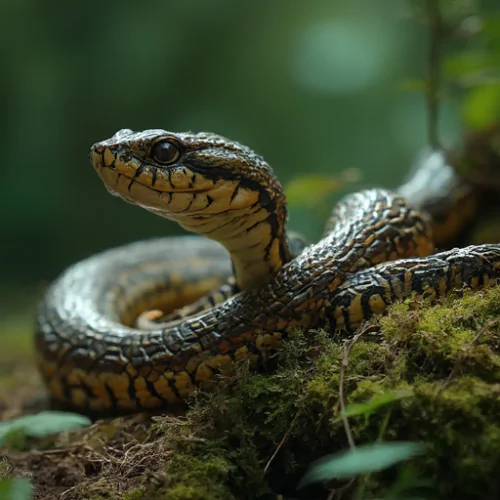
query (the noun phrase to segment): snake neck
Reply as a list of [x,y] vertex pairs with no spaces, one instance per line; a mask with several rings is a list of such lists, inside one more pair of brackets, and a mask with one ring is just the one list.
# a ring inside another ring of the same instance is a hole
[[259,287],[271,280],[273,275],[285,264],[292,259],[286,229],[287,212],[285,198],[281,184],[275,179],[269,179],[268,183],[257,182],[250,179],[238,179],[230,182],[226,179],[220,186],[216,185],[210,194],[218,203],[227,207],[225,211],[217,213],[217,217],[202,215],[172,215],[168,218],[174,219],[185,229],[208,237],[217,241],[225,247],[231,257],[236,284],[239,290],[247,290]]

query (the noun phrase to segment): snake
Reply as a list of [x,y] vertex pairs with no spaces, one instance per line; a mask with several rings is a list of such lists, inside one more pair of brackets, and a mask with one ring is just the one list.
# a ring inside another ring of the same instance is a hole
[[322,329],[334,335],[351,334],[365,321],[386,311],[390,305],[413,295],[438,298],[465,287],[476,289],[497,285],[500,278],[500,244],[482,244],[439,251],[476,215],[478,192],[452,168],[439,151],[432,151],[415,167],[407,182],[393,191],[380,188],[365,189],[345,196],[335,205],[321,241],[297,248],[286,229],[287,208],[283,187],[265,159],[246,146],[212,133],[176,133],[158,129],[135,132],[124,128],[110,138],[92,145],[89,160],[108,191],[113,195],[176,223],[192,234],[157,238],[127,244],[93,255],[65,270],[47,290],[38,310],[35,336],[37,364],[52,400],[84,412],[135,411],[165,408],[187,401],[195,391],[212,389],[220,378],[232,377],[242,362],[258,368],[280,350],[292,330],[303,330],[305,336]]

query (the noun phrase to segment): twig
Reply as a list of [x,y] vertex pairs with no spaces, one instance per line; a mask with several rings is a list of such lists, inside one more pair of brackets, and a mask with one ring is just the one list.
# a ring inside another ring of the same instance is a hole
[[344,428],[350,448],[353,449],[356,447],[352,433],[348,421],[347,417],[345,413],[344,388],[344,382],[345,372],[348,365],[348,357],[350,349],[349,347],[349,343],[345,342],[344,345],[344,354],[343,359],[341,364],[339,380],[339,399],[341,412],[341,416]]
[[[370,325],[361,327],[357,334],[349,340],[344,343],[344,352],[340,368],[339,381],[339,400],[341,417],[349,446],[352,450],[356,448],[355,442],[348,421],[345,411],[344,387],[345,373],[348,366],[349,356],[351,349],[361,336],[377,329],[376,325]],[[343,493],[350,488],[357,478],[355,477],[349,480],[345,485],[340,488],[335,488],[331,490],[326,500],[331,500],[336,496],[340,499]]]
[[277,447],[268,461],[264,469],[264,474],[266,474],[271,464],[274,460],[276,456],[288,438],[297,420],[298,412],[294,417],[288,429],[281,440]]
[[376,325],[370,325],[362,328],[351,340],[344,342],[344,353],[340,369],[339,380],[339,399],[342,421],[350,448],[352,449],[356,448],[355,444],[345,411],[344,386],[345,373],[348,365],[348,359],[350,351],[359,338],[366,333],[377,329]]
[[434,149],[439,149],[440,145],[438,129],[439,127],[439,100],[441,77],[441,46],[445,32],[439,4],[440,0],[427,0],[427,9],[429,17],[430,34],[428,58],[427,77],[427,92],[426,97],[427,103],[428,135],[428,139],[430,146]]
[[350,488],[357,479],[357,477],[352,477],[346,484],[341,487],[334,489],[331,490],[327,498],[327,500],[332,500],[335,496],[339,499],[341,499],[342,495]]

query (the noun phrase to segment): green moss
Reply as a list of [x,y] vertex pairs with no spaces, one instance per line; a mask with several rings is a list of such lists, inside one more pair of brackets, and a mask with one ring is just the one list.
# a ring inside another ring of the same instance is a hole
[[[375,411],[370,417],[361,416],[348,419],[357,444],[373,442],[377,439],[422,441],[427,453],[412,462],[415,470],[421,478],[435,478],[429,498],[474,498],[480,491],[486,499],[496,492],[496,471],[500,465],[500,427],[496,421],[500,411],[500,287],[478,294],[466,293],[460,298],[449,298],[436,308],[416,299],[394,306],[388,315],[379,321],[380,327],[377,334],[359,338],[350,351],[344,381],[346,403],[365,401],[377,395],[396,390],[412,391],[413,396],[396,401]],[[230,493],[235,497],[261,498],[272,490],[292,495],[297,480],[314,459],[347,447],[346,435],[339,413],[340,372],[345,350],[339,340],[315,333],[313,338],[292,334],[277,370],[267,375],[242,373],[232,386],[222,384],[216,391],[192,407],[185,422],[184,439],[178,435],[175,458],[166,466],[175,489],[169,489],[168,498],[223,498]],[[366,484],[365,494],[382,495],[397,475],[391,471],[371,476]],[[186,434],[200,438],[182,446]],[[168,419],[161,424],[164,431],[172,433]],[[276,451],[265,475],[263,468]]]
[[144,489],[140,488],[134,488],[123,495],[122,499],[125,500],[145,500],[146,498],[144,493]]
[[495,350],[499,342],[498,330],[500,315],[500,289],[494,288],[480,296],[468,292],[460,300],[449,298],[440,307],[431,307],[421,304],[418,310],[410,310],[411,301],[395,306],[388,316],[380,320],[385,339],[392,343],[398,356],[397,364],[399,369],[398,375],[411,381],[416,377],[432,378],[438,380],[448,376],[451,370],[457,370],[456,374],[465,373],[482,377],[492,382],[500,381],[500,358]]
[[191,456],[181,453],[177,453],[169,463],[167,468],[168,472],[174,476],[182,477],[182,482],[178,482],[167,489],[165,496],[165,500],[175,500],[180,499],[184,500],[195,499],[219,498],[223,500],[232,498],[230,489],[226,486],[235,468],[227,456],[208,453],[199,457],[195,456]]
[[235,498],[226,491],[222,491],[222,487],[217,488],[217,491],[211,488],[205,488],[201,486],[195,486],[191,484],[178,484],[168,489],[167,493],[163,496],[163,500],[214,500],[218,499],[223,500],[227,499],[231,500]]
[[107,486],[104,481],[96,480],[93,484],[89,484],[82,488],[78,488],[74,495],[69,498],[80,498],[86,500],[117,500],[121,498],[112,488]]
[[21,428],[13,428],[7,433],[3,436],[2,445],[5,449],[21,451],[27,448],[29,443],[29,438],[26,433],[25,429]]

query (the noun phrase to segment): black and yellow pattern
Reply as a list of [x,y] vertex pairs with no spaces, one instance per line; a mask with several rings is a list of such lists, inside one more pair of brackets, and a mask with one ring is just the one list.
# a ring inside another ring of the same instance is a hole
[[[380,189],[367,190],[347,196],[335,208],[324,238],[292,258],[285,229],[286,207],[282,188],[266,161],[245,147],[213,134],[172,133],[157,129],[138,133],[123,129],[110,139],[92,146],[91,159],[97,172],[110,192],[211,239],[195,236],[161,239],[127,245],[92,257],[71,267],[52,285],[40,307],[36,337],[41,371],[54,398],[85,410],[132,410],[161,407],[181,401],[199,387],[209,387],[218,375],[230,375],[240,359],[256,363],[278,348],[290,327],[352,331],[365,319],[382,312],[392,303],[415,293],[436,297],[465,286],[476,288],[497,284],[500,277],[500,244],[481,245],[435,254],[431,230],[449,232],[437,240],[440,245],[453,236],[474,213],[474,189],[456,176],[439,155],[423,161],[399,194]],[[146,319],[147,330],[137,327],[135,322],[150,310],[165,311],[168,322],[155,324],[156,313]],[[225,286],[232,275],[235,282]]]

